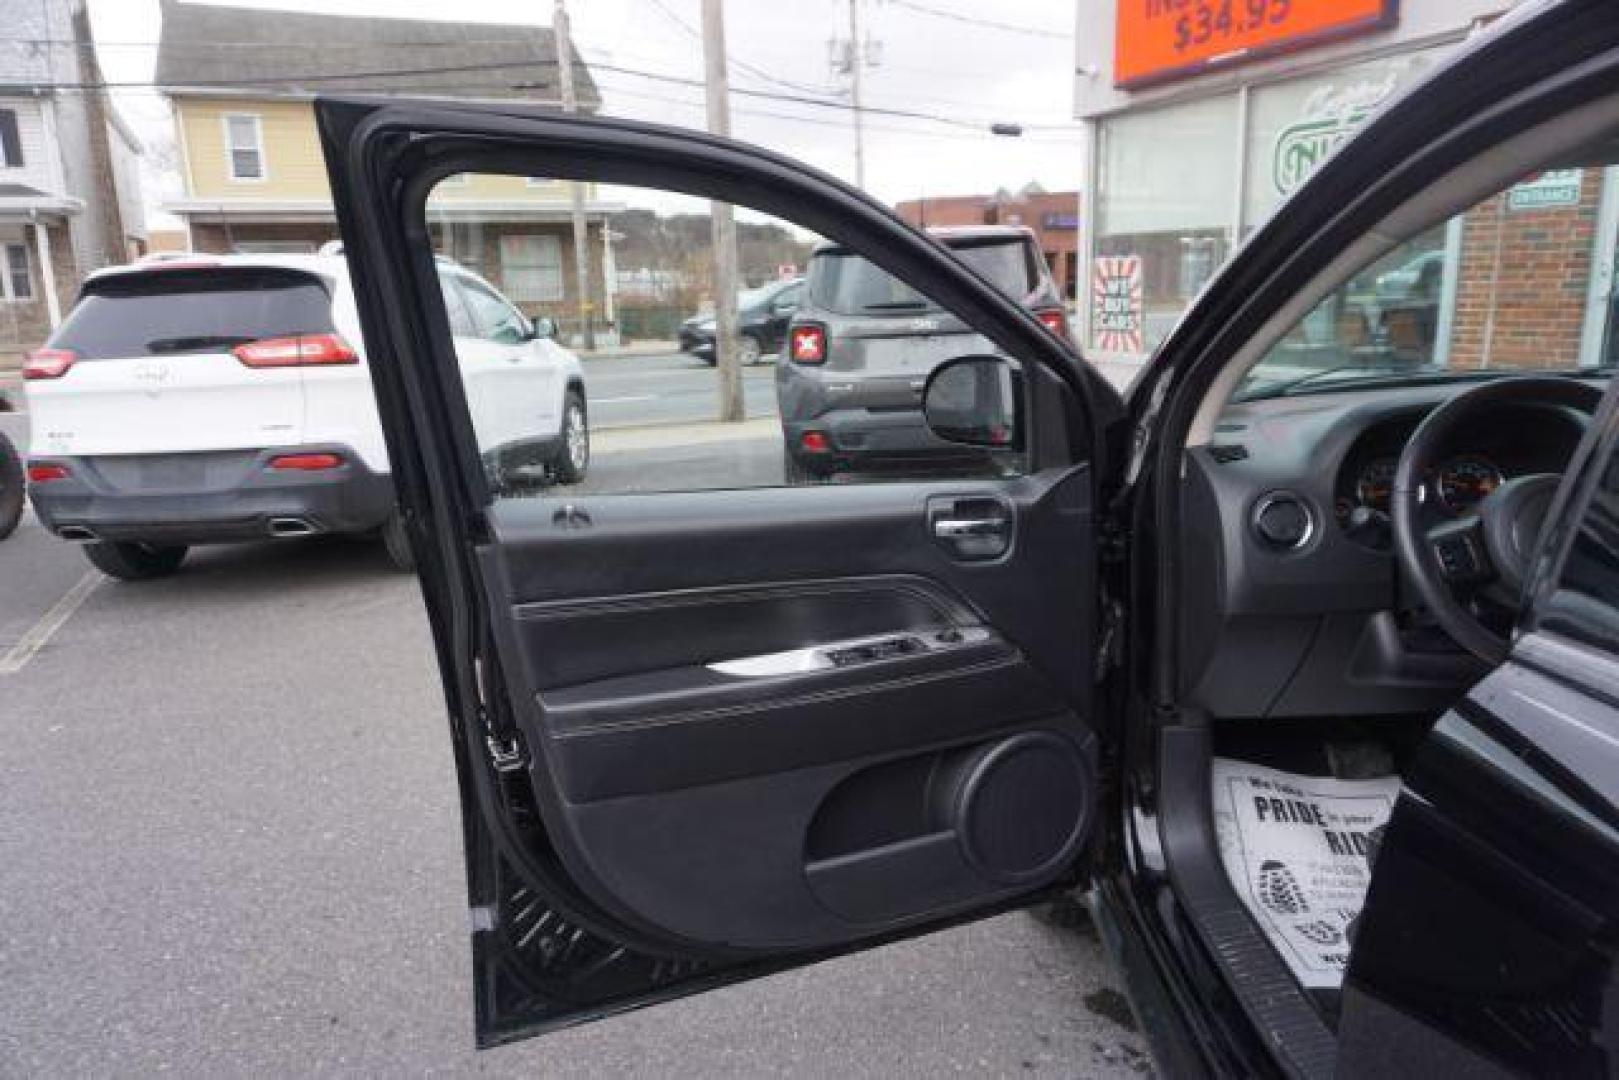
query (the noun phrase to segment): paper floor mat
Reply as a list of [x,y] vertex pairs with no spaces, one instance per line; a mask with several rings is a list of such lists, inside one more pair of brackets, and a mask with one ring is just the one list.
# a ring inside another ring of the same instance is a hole
[[1345,929],[1361,910],[1370,876],[1368,858],[1369,834],[1387,822],[1400,786],[1399,779],[1339,780],[1293,774],[1231,759],[1215,758],[1212,764],[1213,811],[1222,861],[1235,889],[1302,985],[1312,989],[1340,987],[1350,951]]

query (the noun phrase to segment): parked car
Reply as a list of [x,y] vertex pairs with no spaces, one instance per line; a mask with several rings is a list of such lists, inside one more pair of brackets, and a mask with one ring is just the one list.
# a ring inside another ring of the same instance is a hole
[[[784,339],[787,324],[798,305],[802,292],[803,278],[793,278],[770,283],[741,293],[738,298],[738,328],[739,362],[744,365],[754,364],[767,355],[779,353]],[[682,323],[678,335],[680,349],[712,365],[717,363],[715,348],[715,317],[711,314],[691,316]]]
[[[377,371],[389,436],[425,451],[397,464],[455,740],[474,973],[478,1040],[493,1046],[984,917],[1082,885],[1163,1076],[1395,1076],[1612,1075],[1619,959],[1619,395],[1599,370],[1324,368],[1289,383],[1249,379],[1298,322],[1388,245],[1418,234],[1487,197],[1552,164],[1600,176],[1619,161],[1619,9],[1608,0],[1568,0],[1519,10],[1459,46],[1454,58],[1365,121],[1214,275],[1124,400],[1010,298],[860,192],[775,154],[694,132],[596,117],[559,124],[548,110],[367,99],[316,101],[339,218],[364,273],[357,301],[371,341],[400,360]],[[668,183],[701,198],[751,192],[774,213],[815,224],[1000,347],[935,365],[919,400],[953,403],[936,434],[979,446],[1018,441],[1028,454],[1021,476],[514,500],[463,481],[472,468],[458,412],[407,391],[448,363],[415,269],[427,255],[419,193],[449,155],[485,155],[520,176],[565,159],[572,177]],[[1369,543],[1381,501],[1393,545]],[[1363,502],[1339,519],[1332,502],[1345,488]]]
[[[108,574],[133,580],[177,570],[191,545],[332,533],[379,533],[395,563],[408,567],[411,557],[400,523],[346,261],[338,254],[308,256],[241,255],[164,258],[98,272],[88,279],[74,308],[44,347],[27,358],[23,372],[33,431],[27,470],[34,505],[44,525],[61,538],[82,542],[89,561]],[[564,484],[581,480],[590,461],[585,391],[579,362],[484,281],[462,268],[441,260],[439,277],[480,449],[492,476],[545,466]]]
[[22,515],[25,498],[25,487],[24,470],[20,456],[4,431],[0,431],[0,540],[7,538],[15,531]]
[[1445,250],[1439,249],[1423,252],[1399,266],[1379,274],[1375,280],[1375,291],[1378,298],[1385,301],[1437,300],[1445,265]]
[[[921,389],[928,376],[942,361],[971,352],[993,352],[994,346],[962,320],[860,255],[832,243],[816,247],[807,267],[804,298],[788,327],[790,347],[776,370],[776,389],[784,439],[784,465],[789,482],[824,480],[835,473],[868,470],[935,469],[951,457],[967,470],[983,466],[985,455],[935,437],[921,414]],[[928,233],[1010,297],[1027,307],[1049,329],[1069,341],[1066,310],[1032,231],[1015,225],[931,229]]]

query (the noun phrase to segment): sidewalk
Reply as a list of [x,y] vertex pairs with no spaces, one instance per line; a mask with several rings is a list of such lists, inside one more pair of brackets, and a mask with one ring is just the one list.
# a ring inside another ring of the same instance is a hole
[[636,341],[626,344],[601,348],[589,352],[581,348],[573,348],[574,353],[583,361],[587,361],[677,353],[679,349],[677,341],[672,340],[661,340],[657,341]]

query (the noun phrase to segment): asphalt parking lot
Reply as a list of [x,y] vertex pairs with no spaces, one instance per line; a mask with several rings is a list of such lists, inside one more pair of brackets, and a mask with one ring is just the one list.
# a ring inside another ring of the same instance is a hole
[[[457,801],[437,677],[415,581],[391,571],[375,545],[333,538],[198,550],[176,578],[126,585],[93,574],[73,546],[47,536],[31,518],[0,549],[0,981],[0,1075],[420,1073],[538,1075],[1138,1075],[1148,1063],[1095,937],[1084,928],[1056,928],[1019,913],[483,1054],[471,1050],[470,980]],[[624,432],[599,441],[594,480],[653,475],[683,453],[682,469],[749,467],[769,418],[736,435],[683,446],[670,441],[675,428]],[[654,409],[681,411],[658,395]],[[0,417],[14,433],[22,417]]]

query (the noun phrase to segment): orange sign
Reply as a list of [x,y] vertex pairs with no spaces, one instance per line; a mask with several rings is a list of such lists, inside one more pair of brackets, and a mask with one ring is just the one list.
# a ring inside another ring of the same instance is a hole
[[1115,87],[1131,88],[1193,74],[1201,71],[1392,24],[1396,17],[1397,0],[1117,0],[1114,73]]

